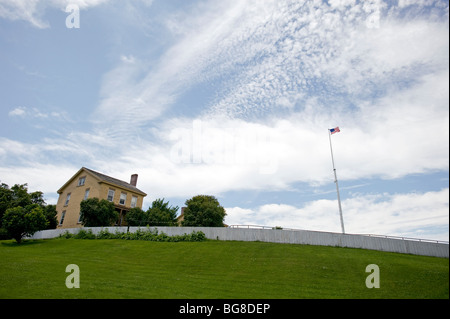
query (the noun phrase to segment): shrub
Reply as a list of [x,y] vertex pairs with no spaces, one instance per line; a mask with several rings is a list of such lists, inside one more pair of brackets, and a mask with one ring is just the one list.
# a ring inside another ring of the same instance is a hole
[[134,240],[144,240],[148,241],[169,242],[180,242],[184,241],[193,242],[198,242],[206,240],[206,237],[204,233],[200,231],[189,234],[178,235],[170,236],[163,232],[159,233],[157,229],[152,229],[148,228],[144,230],[140,229],[133,233],[127,232],[119,232],[117,229],[115,233],[111,233],[106,229],[102,229],[96,236],[91,229],[86,230],[82,229],[75,235],[71,234],[67,231],[58,237],[68,239],[70,238],[81,239],[111,239]]
[[96,239],[96,237],[93,233],[91,229],[87,230],[82,229],[72,238],[79,239]]
[[189,241],[202,241],[206,240],[206,237],[204,233],[200,231],[196,232],[194,232],[190,234],[190,238],[191,237]]
[[96,236],[97,239],[116,239],[117,237],[117,233],[115,234],[110,233],[108,230],[109,229],[102,229]]
[[74,236],[74,235],[67,231],[64,233],[59,235],[59,238],[68,239],[73,238]]

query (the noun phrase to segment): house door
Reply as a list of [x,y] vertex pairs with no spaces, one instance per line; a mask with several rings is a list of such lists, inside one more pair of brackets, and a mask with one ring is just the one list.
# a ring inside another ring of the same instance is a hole
[[128,210],[117,208],[116,209],[116,210],[119,214],[118,219],[116,223],[117,226],[125,226],[127,225],[125,217]]

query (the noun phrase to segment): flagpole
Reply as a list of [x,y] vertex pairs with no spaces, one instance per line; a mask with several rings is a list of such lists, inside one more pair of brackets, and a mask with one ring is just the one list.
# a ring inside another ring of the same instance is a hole
[[344,224],[342,211],[338,183],[336,171],[334,162],[334,158],[333,153],[331,139],[331,131],[329,130],[328,129],[331,154],[333,169],[335,180],[336,188],[337,192],[338,204],[339,208],[340,218],[342,233],[345,234]]

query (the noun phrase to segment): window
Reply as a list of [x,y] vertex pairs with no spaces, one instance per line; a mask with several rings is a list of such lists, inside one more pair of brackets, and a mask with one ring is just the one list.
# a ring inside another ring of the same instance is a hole
[[87,199],[89,195],[90,189],[89,188],[85,190],[84,200],[86,200]]
[[86,176],[82,177],[80,177],[78,181],[78,185],[76,186],[83,186],[85,184]]
[[132,196],[131,203],[131,208],[135,208],[137,204],[137,199],[139,199],[135,196]]
[[114,200],[115,190],[111,189],[109,189],[108,193],[107,200],[111,202]]
[[82,221],[81,218],[82,220],[81,216],[82,218],[81,213],[80,211],[79,216],[77,223],[79,223],[79,225]]
[[60,220],[59,225],[62,225],[65,217],[66,211],[63,211],[61,215],[61,219]]
[[66,200],[64,206],[67,206],[69,202],[71,194],[72,193],[68,193],[66,197]]
[[126,200],[127,196],[127,194],[125,193],[121,193],[119,201],[120,206],[121,205],[125,205]]

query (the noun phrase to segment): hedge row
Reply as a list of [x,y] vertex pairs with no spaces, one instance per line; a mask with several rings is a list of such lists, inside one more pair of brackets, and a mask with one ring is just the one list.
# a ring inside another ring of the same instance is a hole
[[206,240],[206,237],[204,233],[200,231],[196,232],[195,231],[190,234],[177,235],[171,236],[168,235],[163,232],[159,233],[157,229],[152,230],[148,229],[144,230],[139,229],[135,232],[119,232],[111,233],[106,229],[102,229],[97,235],[93,233],[91,229],[86,230],[82,228],[77,234],[73,234],[66,232],[59,237],[69,239],[69,238],[80,239],[113,239],[136,240],[158,241],[161,242],[197,242]]

